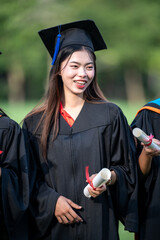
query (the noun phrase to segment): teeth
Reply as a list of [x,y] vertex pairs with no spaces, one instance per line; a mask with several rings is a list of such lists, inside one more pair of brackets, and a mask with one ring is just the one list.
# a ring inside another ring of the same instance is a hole
[[86,82],[82,81],[75,81],[79,84],[82,85],[86,84]]

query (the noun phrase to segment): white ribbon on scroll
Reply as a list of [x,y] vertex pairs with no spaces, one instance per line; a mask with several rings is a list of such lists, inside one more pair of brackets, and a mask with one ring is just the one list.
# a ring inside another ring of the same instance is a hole
[[146,145],[148,145],[149,148],[158,150],[159,152],[160,150],[160,146],[158,145],[153,141],[152,142],[152,138],[150,137],[143,131],[139,128],[134,128],[132,132],[133,132],[133,134],[138,140],[142,142]]
[[[104,168],[94,177],[92,182],[94,187],[96,188],[101,186],[110,180],[111,180],[111,171],[109,169],[105,168]],[[91,185],[89,184],[84,188],[84,192],[83,190],[85,196],[88,198],[92,197],[91,196],[88,191],[88,187]]]

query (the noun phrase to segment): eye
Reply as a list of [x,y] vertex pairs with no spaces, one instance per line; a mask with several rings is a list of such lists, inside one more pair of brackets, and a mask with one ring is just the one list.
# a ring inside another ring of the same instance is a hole
[[73,64],[69,66],[74,69],[78,68],[78,66],[79,65]]
[[87,68],[87,70],[91,70],[95,67],[92,65],[88,65]]

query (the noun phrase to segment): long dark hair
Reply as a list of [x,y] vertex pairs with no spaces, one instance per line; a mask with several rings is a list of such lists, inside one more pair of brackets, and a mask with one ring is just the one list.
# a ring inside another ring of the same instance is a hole
[[47,150],[47,142],[50,130],[51,130],[51,126],[53,126],[53,140],[55,139],[58,134],[59,130],[59,111],[63,90],[63,84],[60,74],[59,76],[61,63],[69,57],[71,57],[74,52],[82,50],[86,50],[92,59],[93,59],[95,71],[95,75],[94,78],[84,93],[84,97],[85,101],[91,102],[95,102],[99,100],[106,100],[106,99],[103,94],[98,85],[96,78],[96,57],[94,53],[90,48],[82,46],[77,45],[73,45],[73,46],[66,47],[60,51],[58,55],[54,66],[52,67],[50,72],[48,88],[44,98],[43,103],[40,107],[37,107],[30,112],[26,117],[42,112],[42,116],[35,131],[35,133],[40,126],[43,121],[43,125],[41,137],[41,143],[43,156],[46,158]]

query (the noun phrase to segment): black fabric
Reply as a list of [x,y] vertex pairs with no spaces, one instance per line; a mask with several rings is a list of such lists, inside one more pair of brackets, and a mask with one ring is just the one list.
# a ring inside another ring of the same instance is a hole
[[67,46],[74,45],[81,45],[89,47],[93,49],[93,51],[97,51],[99,50],[106,49],[107,47],[98,29],[93,20],[81,20],[83,21],[78,21],[64,24],[50,28],[45,29],[41,30],[38,32],[43,42],[51,56],[52,58],[55,50],[55,45],[58,33],[59,34],[60,32],[61,36],[60,45],[60,49],[61,49]]
[[[151,170],[149,174],[146,178],[143,177],[141,172],[139,171],[140,182],[139,189],[139,211],[140,217],[139,240],[159,240],[160,236],[160,201],[159,203],[160,195],[160,156],[153,157]],[[153,134],[155,138],[160,139],[160,114],[153,111],[147,110],[142,110],[136,117],[132,122],[131,127],[133,128],[137,127],[141,129],[148,135]],[[160,106],[154,103],[150,102],[151,103],[144,105],[147,106],[156,107],[158,110]],[[142,148],[139,141],[138,143],[137,153],[138,157],[141,152]]]
[[[0,166],[2,171],[1,180],[1,197],[0,220],[1,224],[0,235],[0,239],[21,240],[28,240],[27,215],[26,211],[29,204],[29,192],[28,169],[27,157],[26,155],[24,138],[21,131],[19,125],[12,120],[5,116],[1,116],[0,119],[0,150],[4,152],[0,156]],[[8,236],[6,239],[5,228],[6,228],[8,232]]]
[[[59,118],[60,128],[58,136],[53,143],[51,133],[49,137],[48,146],[47,162],[43,159],[40,147],[41,128],[35,133],[36,126],[40,119],[41,114],[32,116],[25,120],[23,128],[28,134],[28,138],[30,142],[32,158],[33,163],[37,160],[37,178],[32,195],[30,208],[32,216],[32,222],[30,239],[57,240],[73,240],[77,239],[90,240],[118,240],[118,220],[120,219],[124,223],[126,230],[133,231],[137,231],[137,226],[138,222],[137,215],[137,177],[136,166],[134,157],[135,151],[134,141],[130,129],[124,116],[120,109],[115,105],[111,103],[102,103],[96,104],[84,102],[85,103],[78,117],[71,128],[60,114]],[[117,177],[117,182],[114,186],[109,186],[106,192],[94,199],[89,199],[84,196],[83,190],[86,185],[85,170],[85,166],[89,166],[90,175],[98,172],[104,167],[115,170]],[[63,225],[58,223],[54,213],[56,202],[60,195],[64,196],[83,207],[83,210],[77,211],[84,220],[83,224]]]
[[[0,239],[2,240],[6,240],[10,239],[8,237],[8,235],[5,222],[4,220],[3,209],[2,200],[2,196],[0,193]],[[1,187],[1,177],[0,180],[0,192],[2,192]]]

